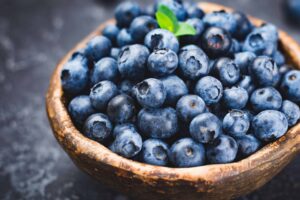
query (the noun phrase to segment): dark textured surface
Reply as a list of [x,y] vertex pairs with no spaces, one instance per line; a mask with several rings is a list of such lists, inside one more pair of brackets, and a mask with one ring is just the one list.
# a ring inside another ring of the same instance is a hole
[[[44,98],[50,76],[58,60],[76,43],[96,27],[100,23],[112,16],[113,3],[108,4],[104,1],[60,0],[0,0],[0,89],[1,93],[0,100],[0,199],[85,199],[122,200],[127,198],[108,189],[77,169],[56,142],[51,132],[46,116],[44,105]],[[240,199],[270,199],[287,200],[300,198],[300,157],[298,157],[268,184],[256,192]],[[239,9],[257,17],[270,21],[291,34],[294,38],[300,42],[300,30],[288,25],[284,19],[280,7],[281,0],[263,0],[259,1],[243,0],[214,0],[225,5]]]

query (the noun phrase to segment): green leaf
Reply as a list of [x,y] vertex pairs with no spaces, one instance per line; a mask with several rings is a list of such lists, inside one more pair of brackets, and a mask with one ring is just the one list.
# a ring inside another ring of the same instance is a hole
[[177,37],[185,35],[195,35],[196,33],[196,31],[194,27],[189,24],[188,24],[184,22],[180,22],[179,25],[179,26],[178,30],[174,33]]
[[173,29],[172,32],[176,32],[179,27],[179,24],[175,14],[174,14],[172,10],[171,10],[166,6],[162,4],[159,4],[158,8],[158,12],[161,12],[162,13],[169,18],[169,21],[171,21],[173,25]]
[[156,14],[156,18],[158,23],[160,27],[160,28],[168,30],[172,32],[173,32],[175,28],[174,29],[174,25],[172,21],[168,16],[163,13],[159,11],[157,11]]

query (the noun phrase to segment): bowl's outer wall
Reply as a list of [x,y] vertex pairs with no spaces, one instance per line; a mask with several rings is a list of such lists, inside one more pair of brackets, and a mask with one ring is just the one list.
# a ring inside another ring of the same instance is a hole
[[[191,200],[196,199],[229,199],[246,194],[262,186],[278,173],[293,159],[300,149],[300,138],[299,134],[300,128],[299,124],[289,130],[287,134],[273,143],[268,145],[252,156],[239,162],[221,165],[211,165],[200,167],[182,169],[152,166],[132,161],[115,154],[100,144],[84,137],[74,126],[66,110],[60,80],[60,72],[64,64],[69,58],[72,52],[83,47],[89,39],[96,35],[100,34],[105,24],[115,22],[112,20],[103,24],[94,32],[81,42],[62,59],[56,68],[51,80],[46,100],[48,117],[56,139],[78,167],[106,185],[138,199],[187,199]],[[300,48],[296,42],[285,33],[281,31],[280,34],[281,48],[290,62],[296,67],[300,68]],[[207,12],[224,9],[229,9],[219,5],[208,3],[200,3],[199,6]],[[264,22],[258,19],[251,18],[254,25],[259,25]]]

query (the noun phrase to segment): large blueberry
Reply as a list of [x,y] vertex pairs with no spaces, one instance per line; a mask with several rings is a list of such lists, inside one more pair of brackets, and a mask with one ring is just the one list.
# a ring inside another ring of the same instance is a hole
[[170,149],[169,158],[173,165],[177,167],[191,167],[200,166],[205,164],[205,149],[203,145],[199,143],[197,143],[190,138],[184,138],[177,141],[172,145]]
[[131,80],[140,80],[144,77],[146,69],[147,61],[149,55],[149,51],[145,46],[138,44],[134,44],[136,45],[131,45],[123,48],[120,53],[118,59],[118,68],[123,78],[127,78]]
[[195,89],[195,93],[201,97],[205,102],[208,106],[209,105],[215,104],[219,102],[223,95],[223,87],[221,82],[217,79],[211,76],[207,76],[202,78],[197,82]]
[[299,121],[300,117],[300,111],[299,106],[291,101],[287,100],[284,100],[282,104],[282,106],[280,110],[282,112],[285,114],[288,121],[289,126],[293,126],[294,125]]
[[189,129],[191,135],[194,140],[201,143],[210,143],[214,141],[221,133],[222,135],[222,124],[218,117],[211,113],[206,112],[208,113],[204,113],[200,114],[193,119],[190,124]]
[[135,43],[143,43],[145,38],[146,34],[152,30],[157,28],[158,26],[157,22],[156,21],[153,17],[149,16],[138,16],[140,17],[136,17],[132,22],[130,26],[129,31]]
[[282,98],[280,94],[275,88],[271,87],[266,87],[264,88],[260,88],[254,91],[251,96],[250,98],[250,102],[253,109],[257,112],[259,112],[265,110],[279,110],[282,104]]
[[210,57],[214,58],[227,55],[231,47],[232,43],[232,39],[229,33],[225,30],[221,28],[215,27],[211,27],[206,29],[201,38],[201,45],[203,49]]
[[223,95],[223,102],[225,106],[229,109],[241,109],[245,107],[248,101],[249,96],[247,91],[243,88],[239,87],[233,87],[231,88],[225,89]]
[[162,82],[166,91],[166,98],[165,103],[168,105],[176,105],[176,104],[180,97],[184,96],[184,95],[188,94],[188,89],[186,85],[178,76],[174,75],[170,75],[161,79]]
[[232,13],[233,18],[235,18],[237,25],[236,29],[233,33],[234,37],[239,38],[237,39],[242,40],[252,31],[253,27],[253,26],[246,15],[244,13],[237,11],[236,11]]
[[243,50],[245,51],[249,51],[254,53],[257,55],[266,55],[271,56],[275,51],[277,47],[277,44],[271,41],[270,42],[263,33],[264,32],[258,31],[252,31],[246,38],[243,45]]
[[290,101],[300,102],[300,71],[298,70],[291,70],[284,75],[281,85],[281,89],[287,99],[292,100]]
[[213,143],[208,145],[207,148],[207,152],[206,154],[207,158],[211,164],[220,164],[229,163],[235,160],[238,150],[238,146],[236,142],[232,137],[225,135],[220,135]]
[[266,110],[261,112],[253,118],[252,123],[253,131],[256,137],[265,142],[270,142],[275,140],[279,138],[284,135],[288,128],[288,121],[285,115],[281,112],[274,110]]
[[176,108],[177,114],[180,119],[185,122],[189,123],[193,118],[202,113],[205,112],[206,108],[206,106],[202,98],[196,95],[184,95],[186,96],[181,97],[177,103]]
[[203,23],[204,22],[206,26],[211,27],[218,27],[222,28],[227,31],[231,33],[231,34],[235,32],[237,28],[237,21],[233,14],[232,13],[228,13],[222,10],[223,11],[218,11],[206,14],[203,19]]
[[203,21],[198,18],[191,18],[187,20],[186,23],[192,26],[196,31],[197,32],[193,35],[190,35],[181,37],[180,41],[181,41],[186,44],[189,44],[198,43],[200,39],[200,37],[205,28]]
[[139,133],[134,129],[123,129],[116,137],[112,144],[111,143],[110,149],[114,152],[122,156],[127,158],[131,158],[135,156],[141,151],[143,142],[142,143],[142,139]]
[[176,112],[173,108],[167,107],[169,108],[149,109],[143,109],[139,112],[138,117],[138,126],[142,133],[147,136],[150,137],[159,139],[168,138],[169,138],[175,134],[178,130],[178,121],[177,117]]
[[172,73],[177,69],[178,65],[178,58],[177,54],[173,51],[169,49],[157,49],[152,52],[149,57],[147,66],[152,75],[157,76],[164,76],[168,75]]
[[255,90],[256,86],[254,84],[251,76],[245,75],[246,76],[242,76],[241,79],[236,85],[238,87],[244,88],[248,93],[249,95]]
[[223,130],[224,130],[226,134],[228,134],[233,137],[238,137],[242,136],[246,134],[250,127],[250,120],[248,115],[245,111],[239,110],[232,110],[224,117],[223,122]]
[[134,124],[130,123],[126,123],[122,124],[118,124],[114,127],[113,132],[112,134],[114,138],[118,137],[116,136],[122,133],[127,129],[131,129],[131,131],[136,131],[136,126]]
[[132,36],[129,32],[129,30],[124,28],[123,30],[122,28],[117,37],[117,45],[120,47],[127,46],[125,45],[130,45],[134,43]]
[[258,85],[263,86],[276,86],[279,81],[280,77],[278,68],[274,60],[269,57],[265,56],[260,56],[256,58],[255,58],[251,65],[249,65],[249,72]]
[[249,156],[257,151],[261,147],[261,143],[257,138],[250,134],[240,137],[236,138],[236,141],[238,145],[238,153],[242,158],[245,157]]
[[249,52],[248,51],[244,52],[236,53],[234,56],[234,61],[239,68],[241,73],[244,74],[248,74],[248,67],[256,57],[256,56],[253,52]]
[[105,110],[109,101],[118,94],[118,90],[117,87],[113,82],[109,81],[101,81],[93,86],[90,93],[90,97],[93,107],[97,109],[102,111]]
[[134,116],[135,116],[136,108],[134,100],[129,96],[125,94],[120,94],[111,99],[108,104],[107,109],[107,113],[111,121],[112,121],[116,123],[125,123],[130,121],[133,120]]
[[96,113],[96,114],[91,115],[85,122],[83,129],[84,134],[89,138],[98,142],[102,142],[107,139],[110,135],[112,130],[112,125],[108,118],[105,114],[100,113]]
[[89,74],[88,69],[88,64],[87,59],[83,56],[81,55],[77,55],[69,60],[63,67],[60,75],[62,87],[64,91],[65,92],[72,95],[76,95],[82,93],[87,87],[89,83],[89,77],[88,79]]
[[240,69],[234,61],[228,58],[224,57],[225,58],[220,58],[216,60],[213,66],[213,69],[216,75],[222,83],[223,85],[228,86],[235,84],[240,78]]
[[128,2],[126,1],[120,4],[119,4],[115,10],[115,16],[117,23],[118,26],[121,27],[128,27],[134,18],[140,15],[141,13],[141,9],[139,5],[137,3],[133,2]]
[[161,166],[165,166],[167,165],[169,161],[168,156],[169,152],[169,148],[167,144],[163,141],[158,139],[149,139],[145,141],[144,142],[142,148],[141,155],[144,162],[149,164]]
[[203,18],[205,14],[203,10],[196,5],[196,3],[186,2],[184,2],[184,6],[186,9],[188,16],[188,18],[197,18],[201,19]]
[[115,81],[117,80],[119,74],[118,69],[118,65],[116,60],[112,58],[108,57],[104,58],[103,58],[97,62],[92,70],[90,77],[92,85],[104,80]]
[[165,49],[163,48],[170,49],[177,53],[179,49],[179,44],[178,40],[175,35],[171,32],[167,30],[163,29],[155,29],[151,31],[145,36],[145,40],[144,43],[150,50],[161,49]]
[[87,55],[89,59],[93,60],[95,62],[99,61],[101,58],[109,56],[112,47],[112,43],[111,42],[107,37],[103,36],[100,35],[95,37],[88,42],[85,50],[85,54]]
[[71,100],[71,101],[68,106],[68,110],[72,120],[77,127],[81,128],[87,118],[91,115],[96,112],[91,103],[89,96],[81,95],[83,96],[78,96]]
[[165,101],[166,97],[166,91],[163,84],[160,80],[153,78],[149,78],[139,83],[134,87],[133,91],[136,98],[140,105],[144,107],[151,108],[157,108],[161,106],[162,106]]
[[111,44],[116,44],[117,40],[117,36],[118,36],[120,30],[117,26],[113,24],[111,24],[107,25],[104,29],[103,28],[102,35],[108,38],[113,43]]
[[186,50],[181,50],[179,56],[179,69],[181,73],[185,78],[193,80],[198,80],[199,78],[204,76],[208,74],[210,70],[209,67],[209,60],[206,54],[199,48],[198,49]]
[[161,5],[160,4],[167,6],[170,10],[172,10],[178,20],[183,21],[185,20],[187,16],[187,12],[184,7],[181,1],[175,0],[157,0],[157,5]]

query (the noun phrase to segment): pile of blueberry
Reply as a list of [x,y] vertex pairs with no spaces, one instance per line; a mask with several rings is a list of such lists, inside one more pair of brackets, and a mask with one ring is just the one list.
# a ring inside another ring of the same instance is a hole
[[[102,34],[91,39],[84,48],[74,53],[61,72],[61,82],[68,104],[68,111],[76,127],[87,137],[105,145],[114,152],[124,157],[154,165],[180,167],[190,167],[208,164],[227,163],[242,159],[254,153],[264,145],[283,136],[290,127],[296,124],[300,117],[300,111],[297,104],[300,100],[300,71],[294,70],[285,63],[285,58],[278,48],[278,30],[273,24],[264,24],[255,28],[243,13],[219,11],[206,14],[195,5],[177,0],[160,0],[154,6],[144,9],[134,2],[124,2],[117,7],[115,13],[116,25],[108,25],[103,29]],[[174,15],[170,19],[191,30],[195,30],[193,34],[177,36],[170,30],[163,29],[158,20],[157,7],[162,5],[170,13]],[[192,29],[185,24],[191,25]]]

